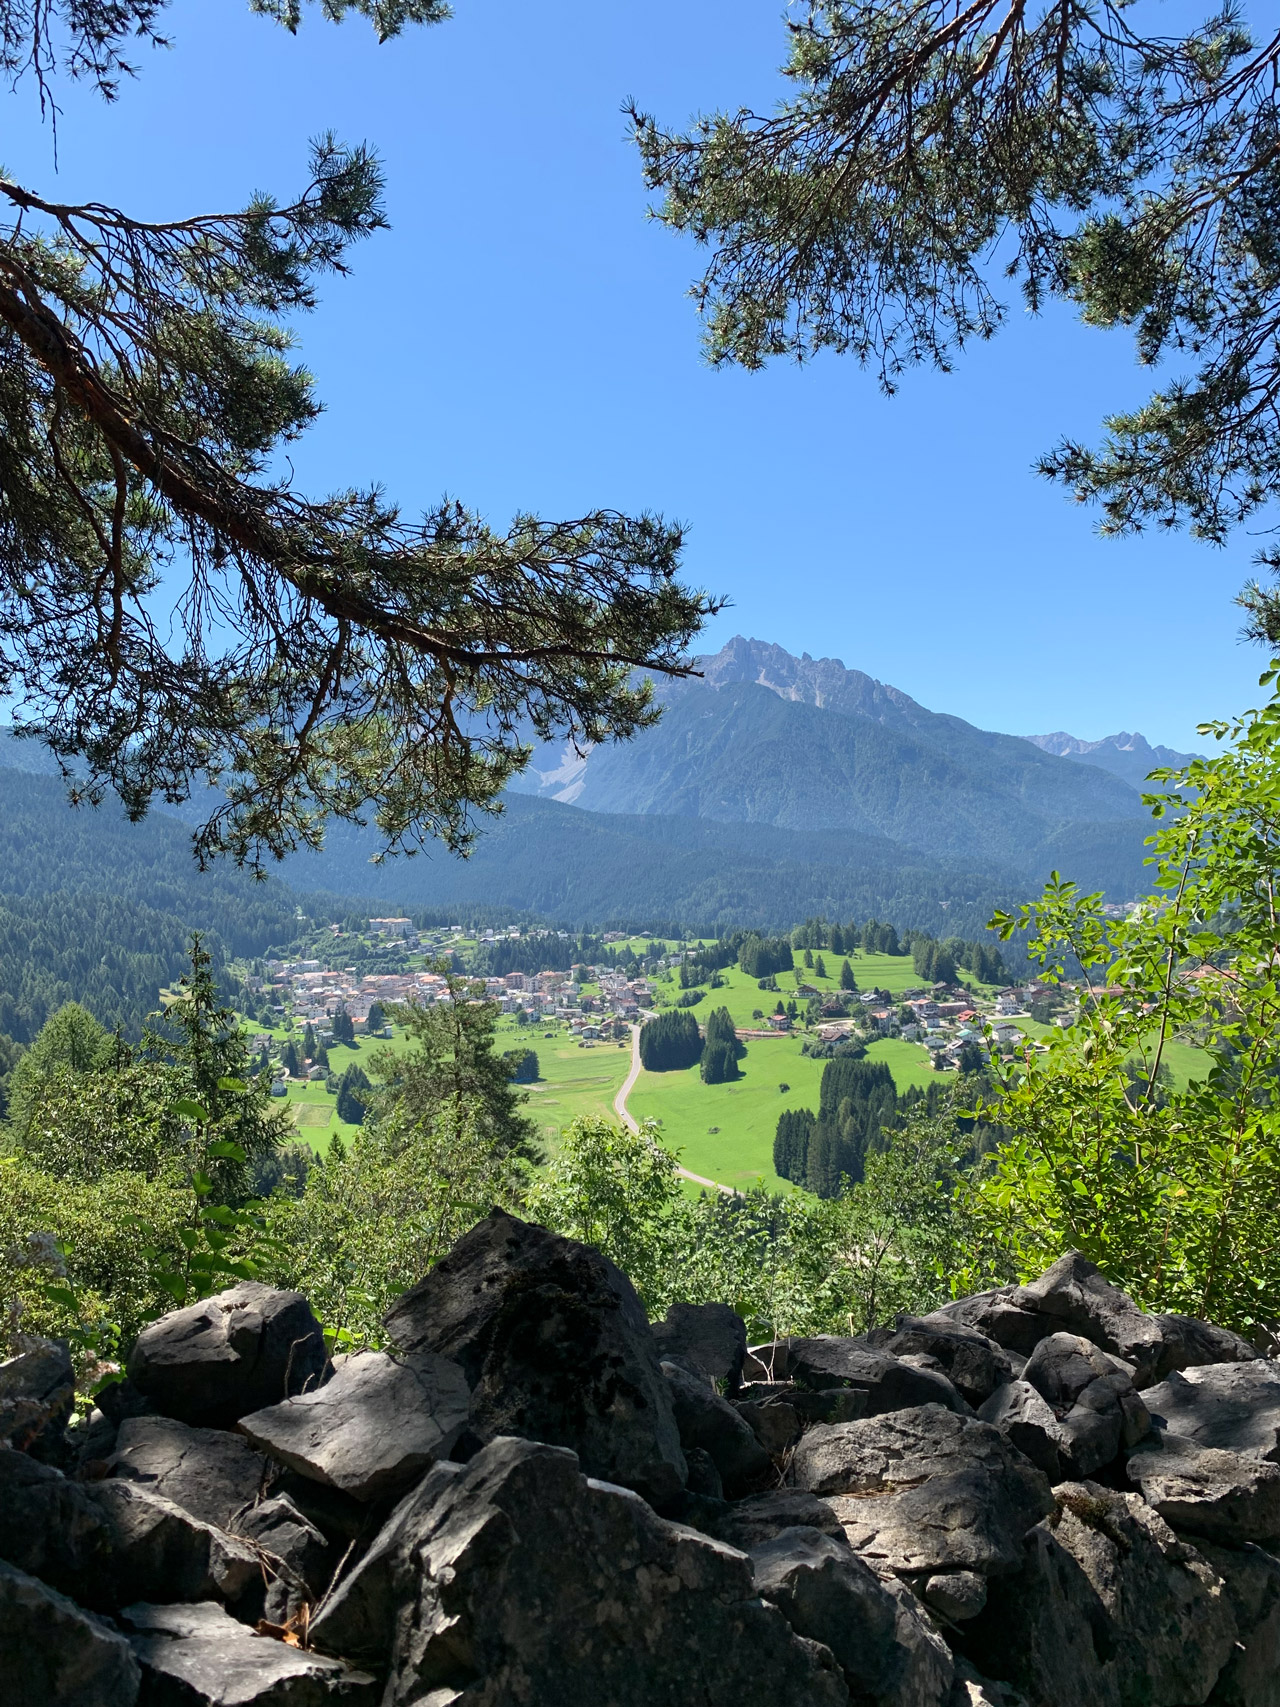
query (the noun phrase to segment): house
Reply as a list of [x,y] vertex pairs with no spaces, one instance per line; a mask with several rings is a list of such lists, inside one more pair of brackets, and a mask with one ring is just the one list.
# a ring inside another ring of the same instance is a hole
[[768,1017],[768,1025],[771,1031],[780,1032],[789,1032],[792,1027],[792,1020],[785,1014],[773,1014]]
[[274,1097],[283,1097],[287,1096],[287,1085],[282,1079],[276,1079],[272,1081],[270,1088],[270,1095]]

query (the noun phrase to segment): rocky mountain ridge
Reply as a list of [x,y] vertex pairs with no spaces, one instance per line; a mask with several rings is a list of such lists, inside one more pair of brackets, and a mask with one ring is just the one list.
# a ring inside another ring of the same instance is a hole
[[1002,1288],[855,1338],[786,1339],[748,1349],[742,1322],[723,1304],[677,1305],[652,1326],[628,1280],[598,1252],[495,1210],[387,1313],[389,1349],[331,1361],[305,1299],[248,1282],[152,1323],[89,1423],[67,1432],[72,1374],[63,1346],[38,1341],[0,1370],[0,1679],[12,1707],[244,1707],[338,1701],[395,1707],[556,1707],[579,1701],[626,1707],[1247,1707],[1273,1707],[1280,1674],[1280,1372],[1237,1335],[1185,1317],[1145,1314],[1074,1252],[1028,1286]]
[[1142,789],[1150,773],[1157,768],[1183,768],[1199,755],[1181,752],[1163,745],[1151,745],[1141,733],[1124,731],[1093,741],[1085,741],[1061,730],[1050,733],[1025,737],[1043,751],[1107,770],[1138,789]]

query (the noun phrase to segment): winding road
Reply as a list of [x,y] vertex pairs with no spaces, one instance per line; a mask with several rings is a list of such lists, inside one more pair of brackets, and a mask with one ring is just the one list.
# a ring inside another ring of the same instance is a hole
[[[613,1109],[620,1119],[633,1133],[639,1130],[638,1124],[627,1108],[627,1099],[637,1080],[642,1069],[639,1047],[640,1027],[637,1023],[631,1027],[632,1039],[631,1067],[627,1077],[614,1098]],[[683,1178],[728,1195],[736,1195],[733,1188],[692,1172],[677,1165],[677,1173]]]

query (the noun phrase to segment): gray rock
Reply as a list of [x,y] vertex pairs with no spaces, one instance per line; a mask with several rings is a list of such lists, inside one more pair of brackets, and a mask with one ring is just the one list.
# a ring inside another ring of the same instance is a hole
[[[782,1454],[799,1440],[804,1428],[804,1420],[796,1406],[784,1400],[739,1401],[735,1408],[747,1424],[765,1452],[772,1458]],[[858,1398],[865,1406],[865,1397],[859,1393]]]
[[983,1677],[963,1655],[957,1655],[956,1660],[956,1678],[949,1707],[1027,1707],[1026,1698],[1009,1685]]
[[303,1475],[365,1501],[399,1496],[437,1458],[447,1456],[468,1422],[470,1393],[459,1365],[429,1352],[394,1357],[380,1351],[349,1358],[324,1387],[241,1418],[238,1428],[254,1446]]
[[979,1615],[985,1606],[987,1597],[987,1579],[980,1574],[970,1571],[954,1571],[935,1574],[926,1579],[922,1587],[923,1598],[930,1607],[952,1622],[965,1622]]
[[1134,1388],[1128,1365],[1081,1336],[1058,1332],[1041,1341],[1024,1366],[1023,1381],[1037,1390],[1057,1418],[1056,1445],[1067,1474],[1079,1479],[1113,1462],[1123,1446],[1132,1446],[1148,1432],[1151,1418]]
[[921,1318],[924,1323],[968,1327],[980,1332],[1007,1351],[1026,1357],[1046,1335],[1056,1330],[1058,1324],[1035,1309],[1021,1307],[1012,1300],[1016,1287],[1006,1286],[945,1305]]
[[1162,1339],[1162,1350],[1156,1366],[1155,1381],[1162,1381],[1170,1374],[1190,1367],[1255,1360],[1262,1355],[1242,1336],[1231,1330],[1214,1326],[1195,1318],[1175,1313],[1161,1313],[1150,1318],[1159,1326]]
[[843,1671],[855,1700],[867,1699],[881,1707],[939,1707],[951,1693],[954,1667],[949,1650],[909,1595],[890,1587],[845,1544],[816,1529],[793,1528],[752,1550],[751,1556],[756,1586],[763,1598],[780,1608],[796,1633],[828,1647]]
[[1060,1447],[1064,1445],[1064,1435],[1055,1412],[1037,1390],[1025,1380],[1018,1380],[996,1390],[978,1410],[979,1419],[994,1426],[1012,1446],[1026,1457],[1054,1483],[1065,1479]]
[[786,1340],[781,1347],[790,1377],[811,1389],[820,1390],[843,1386],[867,1393],[865,1414],[872,1416],[929,1403],[938,1403],[961,1414],[968,1408],[948,1378],[938,1371],[918,1367],[886,1353],[872,1349],[861,1339],[830,1336]]
[[1128,1458],[1127,1474],[1146,1500],[1176,1531],[1230,1545],[1273,1542],[1280,1539],[1280,1465],[1239,1453],[1198,1446],[1173,1434],[1158,1435]]
[[239,1515],[237,1522],[238,1533],[257,1548],[266,1580],[260,1614],[273,1624],[284,1625],[304,1604],[315,1605],[321,1598],[339,1561],[323,1533],[287,1497],[279,1496],[264,1501]]
[[1203,1447],[1217,1448],[1280,1462],[1280,1365],[1270,1358],[1189,1368],[1176,1373],[1143,1395],[1150,1414],[1168,1430]]
[[120,1426],[115,1454],[107,1461],[113,1475],[136,1483],[174,1502],[202,1521],[223,1528],[231,1528],[236,1513],[268,1492],[275,1468],[240,1435],[219,1430],[194,1428],[166,1417],[144,1416],[126,1419]]
[[85,1491],[102,1513],[111,1539],[110,1567],[103,1572],[90,1597],[92,1604],[114,1608],[140,1598],[162,1602],[216,1599],[234,1603],[261,1580],[262,1570],[256,1550],[244,1541],[199,1520],[169,1500],[128,1482],[108,1481],[92,1484]]
[[1206,1701],[1235,1644],[1236,1625],[1223,1584],[1199,1553],[1177,1539],[1162,1519],[1134,1494],[1119,1494],[1093,1483],[1065,1483],[1056,1490],[1056,1516],[1035,1526],[1025,1539],[1023,1567],[1017,1574],[990,1580],[985,1612],[962,1629],[966,1653],[983,1673],[1015,1685],[1035,1707],[1193,1707]]
[[978,1407],[996,1390],[1014,1378],[1014,1363],[1007,1351],[986,1334],[961,1324],[899,1315],[893,1328],[873,1329],[864,1337],[869,1346],[894,1356],[925,1355],[932,1359],[970,1405]]
[[1010,1301],[1018,1307],[1052,1318],[1055,1327],[1084,1337],[1133,1365],[1135,1385],[1139,1388],[1152,1384],[1165,1346],[1158,1321],[1141,1310],[1126,1294],[1105,1279],[1100,1270],[1079,1252],[1068,1252],[1035,1281],[1014,1291]]
[[796,1528],[813,1529],[843,1542],[843,1526],[829,1504],[814,1495],[796,1489],[779,1489],[747,1497],[714,1510],[701,1511],[696,1519],[686,1519],[692,1526],[741,1551],[749,1553],[787,1531]]
[[326,1355],[320,1326],[303,1296],[246,1281],[231,1289],[159,1318],[141,1331],[128,1361],[128,1378],[160,1413],[193,1425],[229,1426],[242,1416],[316,1387],[325,1368]]
[[[788,1380],[789,1354],[789,1340],[779,1340],[748,1348],[743,1368],[743,1380],[745,1384],[774,1387]],[[740,1394],[745,1397],[754,1395]]]
[[379,1693],[374,1679],[333,1659],[257,1635],[215,1605],[154,1606],[143,1603],[127,1607],[120,1616],[143,1672],[146,1707],[279,1707],[319,1707],[335,1700],[351,1707],[374,1707]]
[[711,1457],[723,1484],[732,1494],[769,1473],[773,1462],[747,1422],[734,1407],[710,1388],[705,1379],[692,1374],[677,1363],[665,1362],[660,1366],[669,1388],[681,1445],[687,1455],[690,1449],[701,1449]]
[[1210,1707],[1280,1707],[1280,1559],[1254,1546],[1227,1548],[1201,1542],[1197,1548],[1224,1584],[1237,1626],[1237,1643],[1209,1698]]
[[6,1707],[132,1707],[140,1691],[140,1670],[127,1641],[105,1621],[85,1611],[45,1583],[5,1563],[0,1563],[0,1698]]
[[1048,1478],[1017,1453],[993,1426],[930,1405],[860,1421],[814,1428],[803,1438],[792,1457],[791,1478],[796,1485],[823,1496],[839,1518],[853,1547],[873,1564],[911,1575],[973,1569],[988,1574],[1020,1568],[1022,1537],[1031,1525],[1054,1509]]
[[66,1341],[40,1339],[28,1342],[28,1349],[0,1363],[0,1442],[7,1442],[25,1451],[46,1437],[59,1435],[71,1417],[74,1403],[74,1374]]
[[725,1382],[729,1394],[735,1392],[741,1380],[747,1347],[745,1326],[739,1316],[727,1305],[716,1303],[697,1305],[673,1303],[663,1321],[653,1324],[652,1331],[660,1360],[678,1363],[694,1372],[700,1372],[716,1383]]
[[313,1626],[313,1639],[322,1652],[391,1657],[384,1707],[465,1700],[470,1707],[564,1707],[564,1703],[607,1703],[613,1707],[834,1707],[848,1702],[847,1690],[828,1650],[796,1636],[780,1612],[757,1597],[747,1556],[685,1528],[664,1522],[634,1493],[581,1476],[573,1453],[533,1442],[504,1438],[490,1444],[458,1475],[437,1465],[397,1509],[373,1549],[337,1590]]
[[40,1578],[62,1592],[78,1600],[88,1598],[108,1567],[112,1540],[107,1522],[85,1488],[20,1451],[0,1449],[0,1558],[21,1571]]
[[[703,1449],[685,1445],[684,1449],[687,1467],[686,1494],[701,1500],[711,1500],[724,1503],[724,1486],[719,1470],[709,1453]],[[698,1523],[692,1522],[690,1527],[699,1528]]]
[[408,1354],[429,1349],[460,1364],[472,1391],[472,1429],[481,1439],[510,1434],[563,1446],[577,1452],[587,1473],[629,1486],[660,1503],[677,1495],[687,1471],[671,1404],[644,1309],[629,1280],[599,1252],[497,1210],[469,1232],[431,1272],[397,1300],[385,1317],[393,1343]]

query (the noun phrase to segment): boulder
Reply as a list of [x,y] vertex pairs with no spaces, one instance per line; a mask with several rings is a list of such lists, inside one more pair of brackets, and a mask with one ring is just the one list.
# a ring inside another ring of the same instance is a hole
[[716,1303],[697,1305],[675,1303],[670,1306],[663,1321],[653,1324],[652,1331],[660,1360],[676,1363],[717,1383],[723,1382],[731,1395],[740,1385],[747,1348],[745,1327],[741,1318],[727,1305]]
[[60,1436],[73,1412],[75,1387],[73,1369],[66,1341],[28,1337],[26,1350],[0,1363],[0,1443],[9,1443],[25,1451],[37,1446],[43,1439]]
[[306,1518],[291,1499],[277,1495],[241,1513],[237,1520],[238,1533],[256,1548],[266,1580],[260,1614],[269,1622],[283,1626],[306,1603],[313,1606],[320,1600],[337,1565],[336,1553],[320,1530]]
[[391,1656],[383,1707],[465,1700],[470,1707],[564,1707],[564,1702],[646,1707],[695,1701],[705,1707],[843,1707],[849,1695],[829,1650],[796,1635],[778,1609],[758,1598],[747,1556],[685,1528],[665,1522],[630,1491],[583,1477],[572,1452],[538,1443],[503,1437],[487,1445],[462,1472],[437,1465],[399,1506],[372,1550],[335,1592],[311,1629],[317,1648],[362,1659]]
[[1237,1628],[1237,1643],[1209,1698],[1210,1707],[1280,1707],[1280,1559],[1254,1546],[1228,1548],[1201,1542],[1197,1549],[1224,1583]]
[[977,1408],[999,1388],[1015,1378],[1014,1361],[1003,1347],[984,1333],[961,1324],[899,1315],[893,1328],[873,1329],[864,1336],[869,1347],[898,1357],[927,1356],[946,1374],[962,1397],[971,1405]]
[[978,1410],[979,1419],[994,1426],[1014,1448],[1026,1457],[1054,1483],[1066,1479],[1060,1449],[1066,1444],[1063,1430],[1053,1409],[1031,1383],[1019,1379],[996,1390]]
[[827,1646],[842,1669],[854,1700],[868,1700],[880,1707],[939,1707],[949,1699],[954,1669],[949,1650],[908,1593],[886,1583],[845,1544],[816,1529],[791,1528],[752,1550],[751,1557],[756,1587],[761,1596],[781,1610],[796,1633]]
[[1280,1465],[1245,1454],[1204,1447],[1168,1433],[1155,1435],[1127,1460],[1127,1478],[1139,1488],[1145,1500],[1178,1532],[1231,1545],[1280,1541]]
[[1030,1531],[1023,1545],[1023,1562],[1017,1574],[990,1579],[985,1611],[960,1629],[964,1649],[983,1674],[1015,1685],[1033,1707],[1192,1707],[1205,1703],[1236,1641],[1236,1625],[1223,1584],[1203,1558],[1179,1539],[1137,1495],[1117,1493],[1094,1483],[1065,1483],[1055,1490],[1056,1513]]
[[953,1571],[931,1575],[923,1582],[921,1591],[924,1600],[931,1609],[953,1623],[965,1622],[979,1615],[985,1606],[987,1597],[987,1582],[985,1577],[973,1571]]
[[162,1414],[192,1425],[230,1426],[242,1416],[316,1387],[327,1364],[322,1329],[302,1295],[248,1281],[160,1318],[143,1329],[128,1360],[128,1377],[136,1389]]
[[144,1677],[144,1699],[148,1707],[254,1707],[320,1707],[327,1702],[341,1702],[346,1707],[375,1707],[380,1692],[373,1678],[333,1659],[257,1635],[213,1604],[154,1606],[143,1603],[127,1607],[120,1616]]
[[1012,1299],[1016,1288],[1010,1285],[949,1303],[921,1318],[924,1323],[942,1326],[962,1326],[976,1330],[1010,1353],[1027,1357],[1043,1337],[1055,1330],[1058,1324],[1035,1309],[1021,1307]]
[[1126,1294],[1106,1280],[1099,1269],[1079,1252],[1068,1252],[1032,1283],[1016,1288],[1009,1299],[1014,1306],[1052,1319],[1054,1328],[1082,1336],[1103,1350],[1117,1355],[1133,1366],[1135,1384],[1139,1389],[1154,1382],[1165,1344],[1158,1321],[1141,1310]]
[[97,1606],[114,1608],[139,1597],[160,1602],[218,1599],[234,1603],[262,1579],[262,1568],[256,1550],[246,1542],[197,1519],[171,1501],[126,1481],[97,1482],[85,1490],[103,1515],[110,1536],[111,1550],[109,1566],[85,1597]]
[[796,1489],[779,1489],[750,1496],[714,1509],[700,1508],[696,1517],[684,1518],[692,1526],[741,1551],[750,1553],[763,1544],[794,1528],[811,1529],[844,1541],[843,1527],[830,1505],[814,1495]]
[[326,1386],[241,1418],[238,1427],[252,1445],[301,1474],[365,1501],[399,1496],[437,1458],[448,1455],[468,1421],[470,1393],[460,1367],[430,1352],[395,1357],[382,1352],[368,1352],[346,1360]]
[[587,1473],[631,1487],[660,1503],[676,1496],[687,1472],[670,1400],[645,1312],[629,1280],[599,1252],[497,1210],[471,1230],[431,1272],[397,1300],[385,1317],[392,1341],[406,1354],[429,1350],[459,1363],[472,1390],[472,1429],[481,1440],[510,1434],[562,1446],[577,1452]]
[[0,1561],[0,1696],[6,1707],[133,1707],[140,1688],[140,1669],[127,1641],[113,1628],[43,1582]]
[[1269,1358],[1188,1368],[1176,1373],[1144,1394],[1146,1405],[1157,1425],[1200,1446],[1242,1453],[1280,1463],[1280,1365]]
[[[803,1431],[804,1421],[797,1407],[785,1399],[738,1402],[735,1408],[746,1423],[767,1455],[774,1457],[784,1452],[798,1441]],[[857,1398],[865,1405],[865,1397],[858,1393]]]
[[22,1452],[0,1449],[0,1558],[21,1571],[38,1577],[74,1599],[86,1599],[108,1570],[112,1539],[106,1520],[86,1488]]
[[265,1495],[274,1476],[273,1466],[240,1435],[219,1430],[194,1428],[163,1416],[143,1416],[127,1419],[120,1425],[115,1454],[106,1462],[113,1475],[139,1484],[182,1507],[199,1520],[225,1529],[232,1526],[236,1512]]
[[687,1455],[691,1449],[701,1449],[710,1456],[723,1485],[731,1494],[770,1472],[772,1465],[770,1455],[738,1411],[709,1387],[705,1379],[691,1374],[678,1363],[665,1362],[660,1366],[669,1388],[681,1445]]
[[[682,1513],[688,1499],[709,1500],[724,1504],[724,1484],[716,1464],[708,1452],[701,1448],[684,1446],[687,1469],[685,1499],[679,1502]],[[673,1509],[667,1506],[668,1515]],[[691,1527],[699,1527],[695,1521]]]
[[[968,1408],[948,1378],[939,1371],[919,1367],[868,1346],[863,1339],[817,1336],[782,1341],[777,1349],[786,1366],[789,1378],[810,1389],[850,1388],[867,1394],[864,1414],[873,1416],[935,1402],[962,1414]],[[768,1353],[769,1348],[757,1348],[757,1357]]]
[[1228,1329],[1217,1327],[1192,1317],[1174,1313],[1161,1313],[1150,1318],[1159,1326],[1163,1346],[1155,1369],[1155,1381],[1161,1382],[1170,1374],[1190,1367],[1255,1360],[1262,1355],[1244,1337]]
[[1021,1540],[1029,1527],[1054,1509],[1049,1481],[990,1425],[930,1405],[845,1424],[818,1426],[803,1437],[792,1458],[791,1481],[824,1498],[839,1518],[851,1543],[870,1563],[910,1576],[966,1570],[987,1574],[1018,1570],[1022,1561]]
[[1041,1341],[1025,1364],[1022,1380],[1036,1390],[1052,1410],[1057,1421],[1055,1443],[1067,1474],[1078,1479],[1114,1461],[1123,1446],[1132,1446],[1150,1430],[1149,1414],[1134,1388],[1129,1367],[1082,1336],[1058,1332]]

